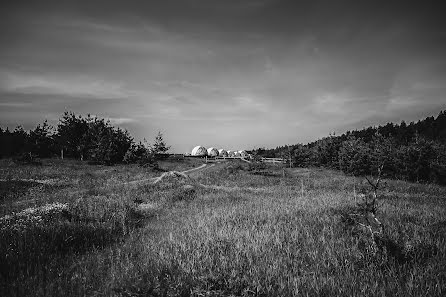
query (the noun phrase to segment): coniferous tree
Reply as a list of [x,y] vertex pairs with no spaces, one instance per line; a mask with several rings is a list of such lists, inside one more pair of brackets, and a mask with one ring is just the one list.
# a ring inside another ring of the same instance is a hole
[[40,157],[48,157],[52,156],[55,150],[54,140],[53,136],[54,136],[53,126],[52,128],[48,123],[48,121],[44,121],[40,126],[40,124],[33,130],[29,131],[28,142],[28,150],[33,154]]
[[165,142],[163,138],[163,136],[161,132],[158,132],[157,136],[156,136],[154,144],[151,147],[153,153],[156,154],[163,154],[167,152],[170,148]]
[[85,152],[85,141],[84,139],[85,135],[88,131],[88,125],[87,121],[80,116],[76,116],[73,112],[65,112],[59,122],[57,129],[56,141],[59,147],[63,150],[63,155],[83,159]]

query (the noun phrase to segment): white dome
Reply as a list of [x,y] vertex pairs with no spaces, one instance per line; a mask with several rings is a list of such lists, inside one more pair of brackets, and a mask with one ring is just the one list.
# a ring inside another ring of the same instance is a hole
[[205,156],[207,155],[207,151],[205,147],[200,146],[196,146],[196,148],[195,146],[191,153],[192,156]]
[[223,149],[220,149],[218,150],[219,156],[224,157],[228,156],[228,152],[227,151]]
[[228,149],[227,153],[229,157],[234,157],[235,155],[235,151],[229,150]]
[[219,153],[217,149],[215,148],[211,147],[207,149],[207,155],[211,157],[214,157],[219,155]]
[[246,157],[248,156],[248,154],[245,150],[241,150],[237,152],[241,155],[239,156]]

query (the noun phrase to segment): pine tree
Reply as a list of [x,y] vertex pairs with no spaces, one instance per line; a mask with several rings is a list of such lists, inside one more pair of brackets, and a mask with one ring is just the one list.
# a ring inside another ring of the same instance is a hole
[[167,146],[163,138],[163,136],[161,132],[158,132],[158,133],[155,139],[155,143],[151,146],[152,153],[157,154],[165,154],[170,148],[170,146]]

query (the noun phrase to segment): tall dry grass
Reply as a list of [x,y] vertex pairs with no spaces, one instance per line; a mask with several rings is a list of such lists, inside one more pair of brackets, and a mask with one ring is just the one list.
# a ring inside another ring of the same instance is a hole
[[[386,227],[387,241],[379,250],[365,233],[358,232],[343,221],[344,215],[357,207],[354,194],[367,186],[359,179],[345,176],[337,172],[317,169],[284,169],[280,167],[252,168],[248,165],[228,163],[194,174],[193,192],[182,183],[174,182],[157,186],[140,185],[133,187],[112,186],[93,171],[90,184],[77,183],[83,187],[83,196],[66,198],[74,219],[47,225],[48,234],[70,234],[60,225],[92,226],[96,233],[104,227],[113,240],[109,241],[95,233],[89,233],[80,229],[74,234],[85,234],[83,245],[67,244],[67,250],[58,251],[51,238],[39,237],[34,242],[44,242],[53,248],[44,249],[41,258],[32,265],[17,258],[8,265],[17,265],[19,273],[9,279],[2,275],[2,296],[268,296],[378,296],[443,296],[446,289],[446,257],[445,188],[432,185],[422,185],[391,181],[382,189],[378,216]],[[157,205],[148,212],[141,213],[136,205]],[[116,180],[122,179],[126,172],[117,170],[113,175]],[[15,237],[22,245],[26,237]],[[405,257],[399,257],[393,249],[400,251]],[[2,244],[2,252],[7,248],[8,244]],[[17,268],[8,266],[10,272]],[[96,238],[101,244],[94,244]]]

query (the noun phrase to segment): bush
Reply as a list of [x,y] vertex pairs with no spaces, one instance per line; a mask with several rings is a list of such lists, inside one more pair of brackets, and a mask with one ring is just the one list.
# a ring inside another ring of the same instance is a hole
[[239,171],[245,170],[245,168],[241,165],[243,164],[241,164],[237,162],[238,163],[233,163],[229,165],[226,167],[226,171],[230,174],[234,174],[238,172]]
[[154,154],[151,153],[150,149],[146,147],[143,143],[139,142],[141,143],[131,145],[125,154],[123,159],[125,163],[129,164],[133,163],[134,164],[138,164],[142,166],[147,166],[151,167],[158,168],[157,159]]
[[437,164],[433,164],[432,166],[432,170],[430,179],[434,182],[441,185],[446,185],[446,165]]
[[251,162],[253,163],[249,163],[247,167],[247,171],[253,171],[264,170],[268,167],[267,166],[265,163],[261,162]]
[[348,140],[343,142],[339,151],[338,160],[339,158],[339,168],[344,172],[348,174],[359,175],[364,175],[369,174],[371,165],[371,150],[363,140],[359,139],[352,138]]
[[33,155],[30,153],[23,153],[18,156],[13,158],[13,162],[18,165],[42,165],[42,164],[41,160],[37,158]]

